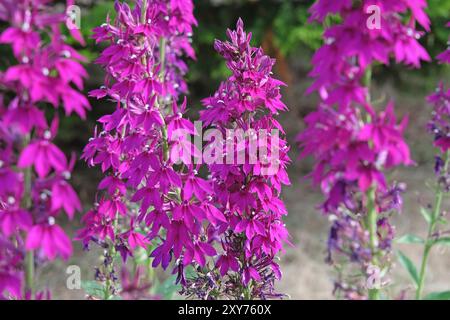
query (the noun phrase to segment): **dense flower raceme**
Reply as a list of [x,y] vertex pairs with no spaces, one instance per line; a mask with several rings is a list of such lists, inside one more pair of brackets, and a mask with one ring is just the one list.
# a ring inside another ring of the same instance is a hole
[[[312,60],[314,67],[310,74],[315,80],[308,92],[318,91],[322,100],[317,111],[312,112],[305,120],[306,128],[298,137],[303,157],[312,155],[316,161],[311,177],[314,183],[320,186],[326,198],[320,209],[330,217],[332,224],[328,245],[329,252],[328,261],[336,266],[340,272],[349,272],[336,282],[336,293],[350,299],[366,298],[372,266],[376,262],[378,268],[389,268],[389,253],[395,229],[389,223],[389,215],[401,209],[401,194],[406,186],[401,183],[388,184],[384,171],[398,166],[412,164],[408,147],[403,138],[406,119],[398,124],[393,111],[393,104],[389,103],[384,111],[377,113],[370,102],[370,90],[367,81],[371,74],[371,67],[374,63],[389,64],[391,57],[398,63],[420,68],[421,59],[427,61],[431,59],[418,41],[422,33],[415,28],[419,23],[425,30],[429,30],[429,20],[424,11],[426,1],[335,1],[319,0],[310,8],[311,20],[324,22],[329,15],[338,15],[343,19],[338,23],[327,26],[324,34],[325,44],[317,51]],[[376,214],[374,234],[370,235],[368,221],[373,210]],[[348,275],[355,274],[355,267],[364,277],[356,278]],[[410,13],[411,17],[408,23],[404,24],[403,16]],[[346,271],[341,265],[353,262]]]
[[[253,133],[260,131],[271,133],[284,132],[274,116],[287,109],[281,100],[280,87],[283,83],[273,78],[271,71],[275,61],[263,53],[262,49],[250,46],[251,36],[243,30],[243,21],[239,20],[235,31],[227,30],[229,42],[215,41],[215,49],[223,56],[232,75],[224,82],[212,97],[203,100],[206,109],[201,112],[201,119],[205,126],[211,127],[221,132],[231,130],[240,131],[249,139],[241,140],[228,137],[227,142],[232,139],[233,151],[219,149],[221,160],[208,166],[213,184],[213,192],[211,197],[217,207],[206,207],[205,211],[211,213],[216,236],[221,245],[221,251],[214,265],[210,266],[195,278],[188,278],[183,291],[201,298],[215,297],[250,298],[266,298],[281,296],[274,292],[274,281],[282,276],[276,260],[277,254],[283,250],[283,243],[287,241],[288,233],[281,218],[288,213],[280,196],[282,186],[290,183],[286,171],[286,166],[290,161],[287,155],[289,148],[283,139],[259,139],[257,144],[271,144],[269,152],[252,161],[250,149]],[[234,160],[243,152],[246,160],[241,164],[220,164],[225,162],[229,151]]]
[[91,240],[101,245],[106,250],[104,266],[97,271],[96,279],[107,283],[106,298],[119,293],[116,283],[117,276],[113,261],[116,253],[120,253],[124,261],[138,248],[156,248],[151,254],[154,266],[168,267],[173,258],[181,260],[183,265],[189,265],[193,260],[204,266],[206,256],[215,255],[215,250],[209,243],[205,222],[209,216],[207,194],[212,191],[209,183],[197,176],[195,169],[184,156],[185,165],[180,165],[175,158],[170,156],[173,150],[187,148],[192,152],[193,146],[187,139],[176,134],[177,130],[185,130],[192,136],[195,132],[194,125],[182,116],[186,110],[186,100],[178,104],[178,96],[187,90],[183,77],[187,70],[182,56],[195,57],[189,41],[195,23],[192,1],[165,0],[161,1],[136,1],[133,9],[126,3],[115,2],[116,22],[108,22],[94,30],[94,37],[97,42],[107,42],[108,46],[97,61],[107,71],[105,86],[90,93],[97,98],[107,97],[116,103],[116,111],[99,119],[103,131],[96,133],[84,150],[83,158],[91,165],[99,166],[106,175],[99,185],[98,203],[83,219],[86,226],[78,235],[87,247]]
[[[342,22],[326,28],[324,35],[325,43],[315,54],[312,61],[314,67],[310,74],[315,80],[314,84],[309,88],[309,92],[319,91],[325,103],[330,105],[337,104],[343,109],[354,103],[363,104],[368,90],[360,83],[367,69],[375,62],[387,65],[392,55],[396,62],[419,68],[421,60],[430,61],[429,55],[418,41],[423,33],[416,28],[416,21],[428,32],[430,26],[430,22],[424,10],[426,6],[426,0],[404,0],[400,1],[378,0],[366,0],[362,1],[340,0],[336,1],[326,0],[319,0],[310,9],[311,19],[323,22],[329,14],[339,14],[342,18]],[[410,10],[411,17],[409,22],[405,24],[403,18]],[[372,22],[370,18],[377,18],[376,13],[380,14],[379,19]],[[372,6],[377,6],[379,11],[373,11]]]
[[[450,192],[450,174],[448,171],[448,166],[450,146],[450,89],[446,89],[443,83],[441,83],[433,94],[428,97],[428,101],[433,108],[431,118],[427,125],[427,131],[434,137],[434,145],[440,150],[440,154],[435,156],[435,172],[439,184],[444,192]],[[441,63],[450,64],[450,60],[448,58],[449,48],[444,53],[440,54],[437,58]],[[448,25],[450,28],[450,23]]]
[[[83,89],[83,80],[87,75],[80,62],[85,60],[73,48],[66,44],[60,30],[67,17],[64,13],[53,13],[48,5],[50,1],[46,0],[29,1],[25,0],[0,0],[0,19],[10,24],[0,35],[0,43],[11,46],[16,63],[0,74],[0,249],[0,298],[33,298],[29,291],[22,291],[24,284],[23,260],[27,251],[35,250],[39,261],[46,259],[52,260],[59,256],[66,259],[72,254],[71,241],[60,226],[55,224],[55,218],[64,210],[71,219],[75,212],[81,210],[81,204],[75,192],[68,182],[74,165],[74,156],[69,162],[64,153],[52,142],[57,133],[58,123],[58,112],[46,112],[45,106],[50,105],[56,110],[61,104],[67,116],[75,111],[83,119],[89,106],[88,100],[78,91]],[[82,40],[78,30],[71,30],[76,39]],[[48,123],[49,114],[53,114],[53,119]],[[34,298],[45,297],[41,294],[36,294]],[[68,5],[74,3],[68,0]]]

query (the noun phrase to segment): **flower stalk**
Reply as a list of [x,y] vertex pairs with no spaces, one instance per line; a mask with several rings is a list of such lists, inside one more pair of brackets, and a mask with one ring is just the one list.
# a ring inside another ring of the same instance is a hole
[[31,295],[32,296],[33,295],[34,287],[34,251],[31,250],[26,252],[25,263],[25,292]]
[[[191,143],[175,135],[182,130],[194,135],[193,123],[183,118],[187,105],[186,98],[180,106],[178,99],[188,89],[183,77],[187,71],[184,57],[196,58],[189,43],[196,20],[193,15],[193,2],[189,0],[174,1],[140,1],[116,2],[115,7],[117,14],[115,21],[106,23],[94,30],[96,41],[108,43],[108,48],[103,51],[98,61],[107,72],[104,86],[90,94],[98,99],[107,97],[117,102],[116,112],[101,118],[102,132],[94,137],[86,147],[83,156],[91,165],[100,165],[106,177],[100,182],[97,195],[99,204],[85,216],[85,228],[79,232],[79,238],[87,247],[91,241],[103,245],[111,243],[116,253],[120,253],[124,267],[121,272],[127,280],[126,260],[133,257],[138,247],[151,251],[148,258],[152,269],[160,265],[166,270],[173,258],[184,263],[177,268],[183,278],[184,267],[193,263],[195,249],[195,258],[201,262],[202,255],[198,254],[199,246],[210,254],[214,251],[207,242],[203,228],[208,227],[198,205],[200,200],[205,200],[204,192],[196,192],[181,191],[188,178],[199,184],[207,184],[205,180],[196,177],[192,165],[180,169],[176,164],[179,159],[171,156],[171,148],[191,147]],[[122,285],[122,291],[113,294],[127,296],[131,293]],[[137,267],[133,275],[138,282],[142,269]],[[184,156],[183,164],[191,160]],[[99,279],[103,279],[105,275],[101,273]]]
[[[379,268],[378,256],[378,237],[377,232],[378,228],[377,224],[378,220],[378,216],[375,202],[376,200],[376,187],[371,187],[367,193],[367,228],[369,232],[370,246],[372,258],[371,262],[373,266]],[[369,291],[369,300],[379,300],[379,288],[370,288]]]
[[[419,274],[419,278],[418,285],[416,291],[416,299],[418,300],[422,299],[423,291],[425,282],[427,265],[428,263],[429,255],[433,246],[435,245],[436,241],[435,235],[437,223],[441,216],[441,211],[442,203],[444,195],[444,191],[438,182],[435,191],[435,201],[428,229],[427,236],[425,240],[424,248],[422,256],[420,269]],[[444,157],[444,161],[443,172],[448,172],[450,160],[450,151],[446,150]]]
[[[367,202],[367,227],[369,234],[369,243],[372,257],[371,264],[375,267],[379,269],[378,254],[378,234],[377,236],[378,228],[378,215],[376,205],[376,191],[377,185],[370,187],[366,194]],[[366,70],[364,76],[363,83],[367,90],[367,95],[366,100],[370,105],[371,101],[371,96],[370,92],[372,80],[372,66],[369,66]],[[368,296],[370,300],[379,300],[379,288],[369,288],[368,291]],[[370,123],[371,121],[370,114],[368,114],[367,122]]]
[[[25,294],[29,293],[32,297],[34,286],[34,269],[35,265],[34,258],[34,250],[28,250],[25,255],[24,265],[25,275]],[[32,203],[31,199],[32,183],[32,171],[31,167],[23,169],[24,175],[24,199],[23,197],[24,206],[27,210],[31,210]],[[24,139],[24,146],[27,147],[31,140],[31,134],[27,134]]]

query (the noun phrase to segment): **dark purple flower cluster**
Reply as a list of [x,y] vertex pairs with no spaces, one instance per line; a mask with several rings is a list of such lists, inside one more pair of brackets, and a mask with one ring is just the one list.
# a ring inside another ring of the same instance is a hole
[[[83,80],[88,76],[81,64],[85,59],[66,43],[65,38],[61,33],[61,26],[66,20],[66,13],[56,13],[51,10],[48,0],[0,0],[0,20],[7,22],[9,26],[0,36],[0,43],[9,45],[16,62],[0,75],[0,238],[0,297],[13,298],[32,298],[29,282],[24,292],[23,261],[26,251],[32,258],[34,249],[40,257],[52,260],[59,256],[66,259],[72,254],[71,241],[62,228],[55,223],[55,218],[64,210],[71,219],[76,211],[81,211],[81,205],[77,195],[69,183],[75,161],[74,157],[69,161],[61,150],[52,142],[57,133],[58,123],[58,112],[46,112],[46,106],[50,105],[56,110],[61,104],[67,116],[74,112],[83,118],[90,107],[88,101],[79,91],[83,89]],[[78,30],[72,30],[73,35],[82,40]],[[49,124],[47,120],[52,113],[53,117]]]

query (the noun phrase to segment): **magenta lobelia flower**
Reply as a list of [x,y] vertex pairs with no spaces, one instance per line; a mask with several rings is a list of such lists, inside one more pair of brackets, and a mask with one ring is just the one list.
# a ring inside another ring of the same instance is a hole
[[[325,44],[314,55],[312,62],[314,67],[310,74],[315,80],[308,92],[318,91],[322,100],[317,110],[306,117],[306,129],[297,137],[302,150],[301,157],[312,156],[317,160],[310,176],[314,184],[319,185],[326,198],[321,207],[322,211],[329,216],[332,223],[328,244],[328,261],[342,271],[335,285],[335,294],[350,299],[378,298],[384,279],[379,286],[372,286],[373,270],[388,270],[390,263],[389,254],[394,233],[388,219],[394,211],[400,210],[402,201],[400,196],[406,186],[400,183],[389,184],[385,176],[385,171],[400,165],[412,165],[408,146],[402,136],[407,123],[406,118],[397,123],[393,108],[393,103],[389,103],[384,111],[376,112],[371,104],[370,91],[370,80],[373,63],[389,64],[391,58],[408,66],[420,67],[420,61],[429,61],[430,57],[418,41],[423,33],[415,28],[418,24],[428,31],[430,22],[424,10],[426,6],[426,1],[335,1],[319,0],[310,8],[311,20],[322,22],[330,15],[340,15],[342,22],[327,26],[324,35]],[[403,14],[411,14],[411,19],[405,24]],[[363,277],[352,277],[353,272],[358,272]]]
[[[0,35],[0,43],[9,45],[17,62],[0,74],[0,238],[0,295],[4,298],[23,298],[30,299],[43,297],[40,293],[33,294],[33,283],[34,251],[42,252],[43,257],[52,260],[59,256],[66,259],[72,254],[72,243],[62,228],[55,224],[55,219],[63,209],[71,219],[75,212],[81,210],[81,203],[68,181],[75,162],[68,163],[66,156],[52,141],[57,134],[58,116],[56,112],[49,127],[46,118],[49,114],[44,106],[51,104],[56,110],[61,104],[67,115],[76,112],[82,119],[90,107],[88,102],[79,91],[83,89],[83,80],[88,76],[81,63],[85,59],[66,43],[60,29],[66,18],[65,13],[55,13],[50,9],[48,0],[20,1],[0,0],[0,19],[10,24]],[[78,30],[71,31],[80,39]],[[24,283],[25,272],[27,281]],[[68,1],[69,6],[74,1]]]

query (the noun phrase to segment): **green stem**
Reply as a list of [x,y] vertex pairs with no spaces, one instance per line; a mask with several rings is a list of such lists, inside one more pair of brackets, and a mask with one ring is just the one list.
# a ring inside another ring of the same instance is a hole
[[[370,242],[370,247],[372,255],[372,260],[371,262],[373,266],[379,267],[378,254],[378,247],[377,224],[377,212],[375,203],[376,191],[376,187],[371,187],[367,193],[367,227],[369,232]],[[379,300],[379,289],[374,288],[369,290],[369,300]]]
[[369,103],[371,103],[371,96],[370,89],[372,81],[372,75],[373,71],[372,70],[372,66],[368,66],[368,67],[365,72],[364,76],[363,81],[364,86],[367,88],[367,94],[366,101]]
[[[31,297],[33,295],[34,285],[34,251],[31,250],[26,252],[24,264],[25,274],[25,293],[30,293]],[[25,209],[30,210],[32,205],[31,195],[32,181],[32,171],[31,167],[24,169],[24,195],[22,204]],[[29,144],[31,140],[31,136],[29,133],[24,140],[24,144],[25,146]]]
[[31,297],[33,295],[34,285],[34,252],[32,251],[28,251],[26,252],[25,263],[25,288],[26,292],[30,293]]
[[[111,261],[109,264],[105,265],[104,272],[106,278],[104,294],[104,299],[107,300],[111,299],[115,294],[115,284],[113,280],[112,279],[112,275],[114,272],[114,267],[116,252],[114,245],[112,242],[107,251],[107,255],[110,257]],[[104,259],[106,260],[107,256],[105,255]]]
[[[165,66],[166,62],[166,48],[167,40],[163,37],[161,37],[159,46],[160,52],[160,72],[159,74],[162,81],[164,82],[165,74],[166,70]],[[164,159],[166,162],[169,158],[169,151],[168,138],[167,127],[165,123],[164,117],[162,113],[163,109],[160,110],[161,114],[161,117],[163,121],[162,130],[162,136],[163,142],[162,144]]]
[[[424,247],[422,258],[420,271],[419,276],[419,281],[416,292],[416,299],[420,300],[422,297],[425,281],[426,273],[426,269],[428,262],[429,254],[434,244],[433,235],[435,233],[436,227],[437,222],[440,216],[443,198],[444,194],[439,184],[437,184],[436,189],[435,203],[428,229],[427,238]],[[445,153],[444,167],[442,171],[446,172],[448,171],[450,159],[450,150]]]
[[148,5],[147,4],[147,0],[143,0],[142,4],[141,13],[141,24],[146,24],[147,20],[146,22],[146,14]]
[[167,42],[166,38],[162,37],[161,37],[159,46],[160,52],[160,62],[161,66],[160,73],[161,78],[164,80],[165,74],[166,52],[166,46]]
[[[369,233],[370,241],[370,247],[372,255],[372,260],[371,262],[374,267],[379,267],[378,254],[378,247],[377,224],[378,220],[376,206],[376,186],[373,186],[368,190],[367,195],[367,228]],[[371,103],[371,99],[370,88],[372,80],[372,66],[369,66],[366,70],[364,75],[363,82],[364,85],[368,90],[366,99],[368,103]],[[371,300],[378,300],[380,297],[379,289],[375,288],[368,290],[369,298]],[[371,122],[370,114],[368,116],[367,122]]]
[[419,281],[416,292],[416,299],[419,300],[423,297],[422,296],[425,280],[426,268],[431,247],[427,242],[424,247],[424,248],[421,265],[419,277]]
[[364,87],[365,85],[368,89],[371,85],[372,79],[372,66],[369,66],[366,70],[364,76],[363,83],[364,81]]

